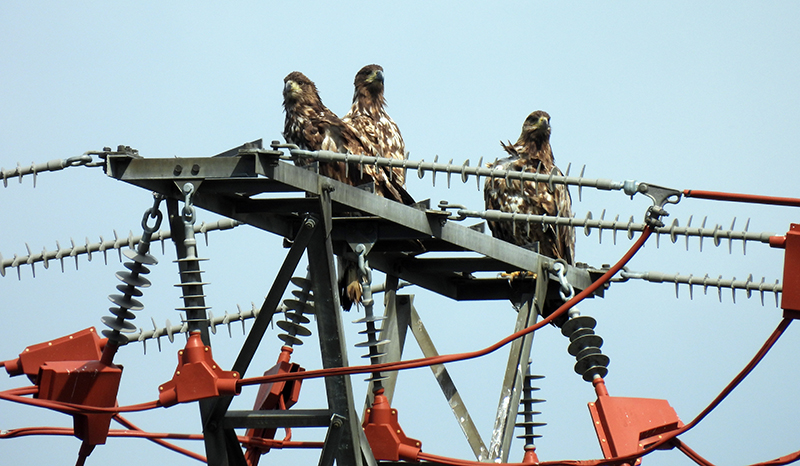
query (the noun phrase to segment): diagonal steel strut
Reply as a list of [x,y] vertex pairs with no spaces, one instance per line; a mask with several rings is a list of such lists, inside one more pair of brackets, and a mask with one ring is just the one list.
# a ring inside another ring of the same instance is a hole
[[[261,308],[260,312],[255,320],[235,362],[232,369],[241,375],[245,373],[265,333],[274,313],[294,271],[306,248],[316,227],[316,222],[311,217],[307,217],[285,259]],[[230,438],[236,439],[232,429],[223,429],[222,422],[226,412],[232,401],[232,397],[221,397],[216,399],[213,405],[203,416],[204,436],[208,437],[213,436],[219,440],[214,444],[219,446],[220,439],[226,439],[228,453],[234,455],[238,458],[241,454],[241,449],[237,442],[233,445]],[[243,455],[237,463],[228,463],[229,458],[227,454],[221,459],[217,453],[216,457],[221,462],[214,464],[243,464]],[[212,452],[207,452],[208,456],[212,458]]]

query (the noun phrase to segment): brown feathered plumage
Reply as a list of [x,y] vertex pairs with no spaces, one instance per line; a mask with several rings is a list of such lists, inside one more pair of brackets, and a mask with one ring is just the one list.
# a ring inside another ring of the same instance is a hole
[[[331,111],[322,103],[315,84],[302,73],[295,71],[285,77],[283,93],[284,99],[283,105],[286,115],[283,135],[286,141],[306,150],[326,150],[345,153],[349,152],[358,153],[363,149],[356,135]],[[358,170],[348,172],[345,168],[345,164],[340,162],[319,162],[319,173],[344,183],[355,185],[362,184],[365,180],[361,178]],[[307,159],[297,159],[298,165],[308,165]]]
[[[350,111],[343,117],[343,121],[351,125],[362,143],[372,156],[403,160],[405,156],[405,147],[401,133],[398,127],[385,110],[386,101],[384,95],[384,70],[380,65],[372,64],[363,67],[355,76],[353,101]],[[391,172],[386,170],[387,174],[397,179],[399,185],[404,186],[404,170],[396,166]]]
[[[376,155],[361,139],[352,125],[344,121],[323,105],[315,84],[302,73],[295,71],[286,76],[283,89],[285,118],[284,137],[288,143],[295,144],[302,149],[311,151],[324,150],[345,153],[369,155]],[[352,186],[374,183],[375,193],[383,197],[410,205],[414,202],[397,177],[389,176],[385,167],[351,165],[349,168],[342,162],[319,162],[319,173]],[[339,280],[341,306],[348,311],[353,302],[358,303],[361,298],[361,286],[358,280],[356,265],[340,258],[339,263]],[[300,158],[299,164],[306,165]]]
[[[528,182],[521,183],[518,179],[507,181],[503,178],[488,178],[485,183],[484,194],[486,208],[505,212],[525,214],[557,216],[571,216],[571,198],[566,185]],[[493,168],[548,174],[563,175],[555,165],[550,140],[550,117],[545,111],[535,111],[528,116],[524,122],[521,135],[515,144],[500,144],[510,156],[488,165]],[[536,225],[519,224],[515,226],[509,221],[500,222],[488,221],[493,236],[555,259],[563,259],[570,265],[574,264],[574,249],[575,239],[574,228],[570,226]]]
[[[373,155],[372,151],[363,143],[352,126],[344,121],[323,105],[315,84],[300,72],[291,72],[284,80],[284,108],[286,115],[284,133],[286,141],[297,145],[302,149],[314,151],[323,150],[345,153]],[[321,162],[319,172],[324,175],[350,185],[357,186],[374,181],[375,193],[383,197],[408,204],[413,203],[413,199],[405,190],[399,180],[388,177],[384,168],[365,164],[363,168],[352,164],[347,171],[344,163]]]

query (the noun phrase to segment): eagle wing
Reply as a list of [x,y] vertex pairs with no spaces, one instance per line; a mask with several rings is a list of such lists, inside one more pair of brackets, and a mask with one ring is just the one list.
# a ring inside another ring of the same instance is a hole
[[[342,119],[351,125],[362,143],[372,156],[405,160],[405,146],[398,126],[384,111],[374,119],[361,113],[353,114],[353,108],[350,112]],[[390,170],[389,176],[396,178],[400,186],[405,186],[405,173],[401,167],[395,167]]]

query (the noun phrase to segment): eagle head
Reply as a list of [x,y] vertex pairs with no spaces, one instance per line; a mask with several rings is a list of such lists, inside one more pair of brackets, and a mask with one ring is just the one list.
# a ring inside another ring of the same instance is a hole
[[317,90],[315,84],[301,72],[295,71],[284,77],[284,85],[283,94],[285,103],[288,102],[309,101],[314,100],[315,95],[317,100],[319,99]]
[[548,113],[544,111],[538,110],[529,115],[524,122],[520,139],[523,140],[548,140],[551,132],[550,117]]
[[380,65],[374,64],[364,66],[364,67],[359,70],[355,77],[354,84],[357,94],[360,91],[367,91],[375,95],[382,94],[384,82],[384,70]]

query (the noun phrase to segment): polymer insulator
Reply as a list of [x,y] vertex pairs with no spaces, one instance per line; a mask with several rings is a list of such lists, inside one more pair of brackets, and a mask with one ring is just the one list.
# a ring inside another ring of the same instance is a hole
[[[156,195],[153,206],[145,212],[142,222],[144,233],[142,239],[136,250],[124,250],[124,255],[132,261],[123,264],[130,272],[121,271],[114,275],[124,284],[115,287],[123,294],[111,294],[108,298],[116,306],[108,309],[115,317],[105,316],[100,319],[109,329],[102,332],[115,347],[125,345],[129,340],[121,333],[134,333],[137,328],[131,321],[136,317],[131,311],[138,311],[143,309],[143,304],[135,298],[144,295],[139,288],[145,288],[150,286],[150,282],[142,276],[148,274],[149,270],[145,265],[155,265],[158,261],[149,252],[151,234],[159,228],[163,216],[158,209],[162,197]],[[155,225],[151,227],[147,224],[149,218],[156,218]]]
[[[377,333],[382,330],[377,328],[375,323],[385,319],[381,316],[376,316],[372,313],[374,304],[372,286],[372,273],[366,258],[367,248],[364,244],[358,244],[355,249],[358,256],[358,267],[359,277],[362,287],[362,298],[361,302],[364,307],[365,316],[353,322],[359,324],[365,324],[366,329],[358,333],[368,336],[366,341],[354,345],[359,348],[369,348],[369,352],[361,357],[370,359],[370,363],[374,365],[380,363],[382,357],[386,355],[381,351],[381,347],[389,343],[389,340],[379,340]],[[372,382],[373,392],[382,389],[381,382],[389,377],[382,375],[380,371],[372,373],[365,381]]]
[[313,306],[312,283],[309,278],[297,277],[292,277],[291,282],[300,289],[291,291],[297,299],[286,299],[283,303],[285,320],[277,321],[277,326],[286,332],[277,336],[289,347],[302,345],[303,341],[299,337],[311,336],[311,331],[303,325],[311,321],[303,314],[315,314],[314,304]]
[[[77,245],[73,239],[69,239],[71,246],[62,248],[59,241],[56,241],[56,249],[52,251],[44,247],[40,253],[32,253],[30,247],[26,244],[27,254],[20,256],[15,254],[11,259],[4,259],[0,253],[0,276],[5,276],[7,267],[17,268],[18,278],[21,279],[21,265],[30,265],[34,278],[36,273],[34,267],[37,262],[43,262],[45,269],[49,269],[49,260],[59,260],[61,267],[61,271],[64,272],[64,257],[70,257],[75,258],[76,270],[79,266],[78,257],[85,254],[91,262],[91,253],[100,251],[104,257],[104,262],[107,266],[107,251],[115,248],[119,254],[119,261],[122,262],[122,254],[125,247],[132,249],[142,241],[142,236],[134,236],[131,231],[127,238],[118,236],[117,231],[113,230],[114,240],[105,240],[102,235],[99,242],[90,243],[87,238],[85,244]],[[230,219],[225,219],[215,222],[207,223],[203,222],[198,226],[194,226],[194,231],[204,233],[207,245],[207,231],[226,230],[239,226],[240,222]],[[171,238],[171,232],[167,230],[161,230],[150,235],[150,241],[160,241],[162,246],[162,255],[164,252],[164,240]]]
[[541,435],[534,433],[534,428],[539,428],[548,424],[541,422],[534,421],[534,416],[541,415],[541,411],[534,411],[534,405],[547,401],[540,398],[534,398],[533,393],[541,389],[532,385],[534,380],[545,378],[541,375],[532,375],[530,369],[530,361],[523,381],[523,392],[520,401],[520,408],[518,415],[523,417],[523,421],[515,424],[516,427],[520,427],[524,429],[524,433],[516,437],[525,441],[525,447],[530,447],[534,445],[534,439],[541,438]]
[[574,367],[575,372],[583,377],[584,381],[591,382],[596,376],[603,377],[607,376],[610,359],[600,349],[603,343],[602,338],[594,333],[594,329],[596,325],[596,321],[593,317],[577,315],[577,311],[561,328],[562,334],[571,340],[567,351],[578,360]]
[[[442,201],[439,205],[442,210],[446,210],[450,212],[449,220],[460,221],[469,218],[478,218],[486,220],[512,222],[513,228],[519,223],[533,223],[545,225],[565,225],[583,229],[586,236],[590,235],[594,228],[598,231],[598,239],[602,243],[602,230],[612,230],[614,243],[616,244],[616,231],[626,231],[629,239],[633,239],[633,233],[637,231],[643,231],[647,225],[642,222],[635,222],[633,216],[627,221],[620,221],[618,215],[612,220],[604,220],[605,210],[601,214],[600,219],[595,219],[593,214],[590,210],[583,219],[574,216],[521,214],[492,210],[479,211],[467,210],[463,206]],[[699,250],[703,252],[703,238],[711,238],[716,246],[720,246],[725,239],[729,247],[729,253],[732,253],[732,245],[734,240],[742,241],[742,252],[746,254],[746,242],[753,241],[768,245],[771,237],[776,235],[770,232],[755,232],[749,231],[749,218],[743,230],[734,230],[735,220],[731,223],[731,229],[725,229],[717,223],[713,228],[706,228],[707,218],[703,220],[701,227],[691,227],[691,216],[686,226],[680,226],[678,221],[674,220],[671,225],[654,228],[653,232],[656,236],[656,246],[660,246],[660,235],[668,235],[672,243],[676,243],[680,236],[686,237],[686,246],[688,251],[688,237],[699,237]]]

